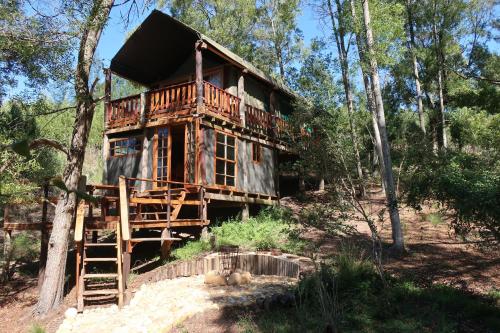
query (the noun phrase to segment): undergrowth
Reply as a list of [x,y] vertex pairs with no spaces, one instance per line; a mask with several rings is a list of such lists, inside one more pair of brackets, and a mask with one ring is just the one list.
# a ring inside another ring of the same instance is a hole
[[[289,211],[281,208],[267,208],[262,211],[255,217],[250,218],[244,221],[237,219],[233,219],[222,223],[218,226],[212,227],[211,232],[215,237],[216,241],[216,246],[231,245],[236,245],[245,250],[266,250],[277,249],[284,252],[300,254],[307,248],[309,244],[299,238],[299,232],[295,223],[292,219]],[[181,248],[175,249],[172,253],[174,258],[184,260],[193,258],[202,253],[209,251],[211,247],[208,241],[203,240],[189,242]]]
[[387,277],[387,285],[383,284],[370,261],[363,254],[352,247],[343,249],[327,263],[320,266],[316,272],[300,281],[296,291],[297,307],[285,308],[278,307],[268,311],[256,313],[252,316],[247,316],[242,320],[247,332],[424,332],[500,332],[500,312],[495,297],[481,297],[443,285],[420,286],[411,281]]

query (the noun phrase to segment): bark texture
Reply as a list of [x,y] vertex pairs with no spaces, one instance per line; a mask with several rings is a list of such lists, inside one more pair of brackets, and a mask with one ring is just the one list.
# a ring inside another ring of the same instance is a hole
[[[348,117],[350,130],[350,134],[353,145],[356,163],[357,175],[360,182],[363,180],[363,175],[357,136],[355,129],[353,117],[354,117],[354,108],[352,87],[349,76],[349,69],[348,56],[345,41],[345,37],[346,33],[345,26],[343,19],[343,10],[339,0],[335,0],[337,17],[337,22],[335,19],[335,15],[331,0],[327,0],[328,10],[337,46],[339,60],[341,67],[342,78],[344,89],[345,97],[348,113]],[[361,185],[361,194],[364,195],[364,189]]]
[[413,22],[412,0],[406,0],[407,17],[408,21],[407,25],[408,41],[408,47],[412,60],[413,70],[413,74],[415,82],[416,95],[417,105],[417,109],[419,116],[419,124],[421,129],[424,134],[426,134],[425,121],[424,114],[422,97],[422,93],[419,74],[418,63],[415,51],[415,38]]
[[47,261],[44,279],[40,291],[39,300],[35,309],[35,314],[44,314],[60,305],[63,298],[65,275],[65,269],[68,247],[68,241],[71,225],[76,209],[78,199],[75,193],[77,189],[82,170],[84,156],[96,103],[93,98],[89,83],[90,71],[96,48],[114,2],[113,0],[95,0],[82,28],[75,77],[75,92],[77,102],[75,122],[66,166],[63,175],[63,180],[69,192],[62,195],[56,206],[52,232],[49,241]]
[[387,203],[391,222],[393,243],[393,250],[400,252],[404,251],[404,240],[401,225],[396,194],[395,190],[389,142],[386,127],[384,108],[381,92],[377,61],[375,57],[373,32],[371,26],[371,20],[368,0],[363,0],[363,15],[366,37],[367,50],[369,58],[370,72],[377,113],[377,122],[380,133],[382,146],[383,159],[385,167],[386,193]]
[[[378,161],[380,172],[382,188],[385,194],[385,187],[386,189],[384,173],[385,175],[385,168],[382,150],[382,145],[379,128],[377,122],[377,113],[375,99],[369,74],[369,63],[366,54],[366,47],[365,43],[366,37],[361,35],[363,30],[359,29],[355,34],[356,42],[360,61],[364,87],[367,99],[367,105],[372,117],[373,137],[373,142],[378,159]],[[354,0],[350,0],[351,15],[354,23],[358,21]]]

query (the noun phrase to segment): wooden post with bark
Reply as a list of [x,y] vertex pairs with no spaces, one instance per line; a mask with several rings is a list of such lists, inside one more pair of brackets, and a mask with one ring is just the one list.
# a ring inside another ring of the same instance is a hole
[[203,84],[203,78],[202,55],[202,49],[206,48],[206,44],[202,40],[198,40],[195,44],[195,73],[196,95],[196,100],[197,110],[199,113],[203,106],[203,102],[204,98],[203,93],[204,89]]

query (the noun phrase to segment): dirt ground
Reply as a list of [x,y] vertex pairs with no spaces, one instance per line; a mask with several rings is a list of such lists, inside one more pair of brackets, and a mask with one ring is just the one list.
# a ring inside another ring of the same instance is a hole
[[[439,283],[470,291],[479,294],[485,294],[500,286],[500,256],[497,249],[486,251],[478,249],[474,244],[466,243],[455,236],[444,216],[442,223],[433,223],[426,217],[437,210],[427,206],[419,212],[407,207],[402,207],[400,211],[401,219],[403,223],[407,254],[400,258],[384,257],[384,269],[392,275],[407,276],[423,284]],[[67,294],[63,308],[41,319],[35,319],[32,315],[32,308],[37,298],[36,279],[18,279],[4,286],[0,286],[0,332],[28,332],[33,325],[38,323],[49,332],[54,332],[62,321],[63,314],[66,308],[75,305],[74,293]],[[241,332],[237,322],[238,318],[246,312],[243,308],[232,310],[210,310],[187,320],[173,332]],[[304,227],[303,237],[315,243],[321,256],[328,256],[334,254],[342,243],[349,240],[369,245],[371,241],[368,226],[356,213],[349,222],[357,230],[354,234],[343,238],[329,236],[326,232],[310,226]],[[365,208],[375,220],[383,241],[388,246],[391,242],[391,226],[381,193],[373,190],[369,198],[363,202]],[[326,201],[325,194],[310,192],[302,202],[287,197],[282,202],[298,214],[314,202],[319,203]],[[140,276],[134,282],[142,281]]]

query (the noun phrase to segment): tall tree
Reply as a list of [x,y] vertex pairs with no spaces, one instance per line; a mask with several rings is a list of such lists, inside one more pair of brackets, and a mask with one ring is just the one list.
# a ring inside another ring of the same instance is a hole
[[255,57],[256,47],[254,37],[254,32],[256,28],[258,17],[257,13],[256,0],[237,0],[233,1],[215,0],[170,0],[165,2],[165,8],[168,8],[173,17],[195,28],[249,61],[256,61]]
[[367,56],[370,66],[370,74],[377,113],[377,122],[381,137],[382,149],[385,171],[386,196],[392,228],[393,250],[397,252],[404,252],[404,240],[399,213],[397,198],[395,190],[391,156],[389,141],[387,133],[384,108],[379,77],[377,60],[375,56],[373,30],[372,30],[369,4],[368,0],[362,0],[363,8],[363,18],[366,36]]
[[350,4],[351,14],[356,42],[362,75],[367,101],[367,105],[371,115],[373,132],[373,136],[372,141],[375,148],[375,153],[378,157],[379,166],[381,178],[381,181],[383,192],[385,192],[385,170],[380,133],[377,122],[377,112],[376,108],[375,97],[373,93],[372,84],[369,74],[369,63],[366,54],[366,37],[363,30],[358,25],[358,17],[357,17],[355,0],[350,0]]
[[93,98],[93,92],[95,85],[91,83],[91,69],[98,43],[114,3],[114,0],[95,0],[90,3],[79,3],[75,9],[82,14],[82,22],[74,84],[76,103],[76,114],[71,141],[62,180],[69,191],[64,193],[57,203],[51,236],[49,242],[48,256],[44,280],[41,286],[39,300],[36,306],[36,313],[43,314],[56,307],[61,303],[63,296],[65,269],[68,247],[68,242],[72,219],[76,211],[77,199],[76,193],[81,175],[85,151],[92,122],[94,112],[97,101]]
[[[348,54],[346,44],[346,38],[347,30],[344,15],[344,3],[340,4],[340,0],[335,0],[336,7],[332,6],[332,0],[327,0],[326,4],[331,23],[336,45],[341,69],[342,79],[345,95],[345,99],[348,112],[350,134],[353,145],[356,161],[356,166],[358,179],[362,184],[363,174],[360,157],[358,140],[354,123],[354,114],[353,89],[350,78]],[[364,187],[360,186],[362,196],[364,194]]]
[[425,119],[423,105],[422,94],[419,71],[417,58],[415,48],[416,47],[415,42],[414,21],[413,12],[413,7],[414,5],[412,0],[406,0],[407,22],[407,30],[408,40],[407,44],[411,59],[413,68],[413,74],[415,83],[415,87],[417,104],[417,112],[418,110],[420,128],[425,135],[426,132],[425,123]]
[[297,26],[297,19],[300,12],[300,0],[257,0],[257,6],[259,13],[258,27],[255,32],[256,41],[258,46],[259,62],[265,64],[264,69],[270,73],[277,73],[280,79],[286,81],[290,66],[300,55],[300,42],[302,38],[302,34],[300,30]]

